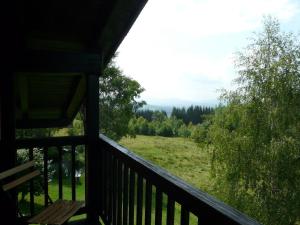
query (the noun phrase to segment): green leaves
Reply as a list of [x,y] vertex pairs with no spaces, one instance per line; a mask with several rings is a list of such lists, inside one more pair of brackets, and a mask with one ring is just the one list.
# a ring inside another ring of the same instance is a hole
[[217,109],[213,120],[213,124],[210,128],[209,135],[214,145],[213,162],[214,174],[223,186],[221,193],[230,203],[266,224],[293,224],[300,219],[300,165],[297,160],[300,155],[300,51],[299,41],[292,35],[281,32],[278,21],[268,16],[264,21],[264,30],[256,35],[245,49],[237,54],[236,66],[239,76],[236,81],[239,87],[236,91],[223,93],[223,100],[227,106]]
[[122,71],[112,62],[111,62],[100,77],[100,89],[99,93],[100,99],[100,126],[101,132],[105,134],[111,138],[115,140],[119,140],[123,136],[129,134],[128,124],[130,120],[134,115],[134,112],[146,102],[137,100],[140,96],[140,95],[144,90],[138,82],[124,75]]

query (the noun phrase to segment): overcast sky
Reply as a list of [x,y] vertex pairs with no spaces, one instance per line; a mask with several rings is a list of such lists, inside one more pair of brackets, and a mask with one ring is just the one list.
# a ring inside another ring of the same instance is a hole
[[233,65],[234,53],[248,44],[247,38],[251,36],[253,32],[261,29],[263,15],[272,15],[278,18],[284,30],[300,33],[300,0],[294,0],[165,0],[149,0],[147,4],[118,50],[119,54],[117,63],[125,74],[135,79],[146,89],[141,98],[152,104],[167,104],[172,105],[175,100],[180,100],[198,103],[216,103],[219,95],[217,90],[221,88],[232,88],[232,81],[236,76]]

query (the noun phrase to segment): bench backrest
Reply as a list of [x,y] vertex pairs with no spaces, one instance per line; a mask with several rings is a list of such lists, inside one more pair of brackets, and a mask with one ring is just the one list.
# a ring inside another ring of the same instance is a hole
[[[2,189],[5,191],[7,191],[16,187],[40,175],[40,173],[39,171],[34,169],[34,161],[30,161],[28,162],[23,164],[15,167],[11,169],[5,171],[1,173],[0,174],[0,180],[2,185]],[[4,180],[9,177],[14,176],[18,177],[16,176],[19,174],[23,174],[16,179],[12,180],[8,181],[10,182],[5,183]]]

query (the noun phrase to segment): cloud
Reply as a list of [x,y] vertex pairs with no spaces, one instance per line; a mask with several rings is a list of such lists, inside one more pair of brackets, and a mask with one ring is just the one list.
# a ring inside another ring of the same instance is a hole
[[126,74],[137,80],[146,90],[142,96],[147,99],[154,98],[177,98],[190,100],[210,98],[217,98],[216,88],[229,88],[235,75],[233,67],[233,52],[245,45],[245,38],[251,32],[260,28],[263,15],[272,15],[278,18],[282,23],[287,23],[293,19],[295,15],[299,15],[300,5],[299,1],[283,0],[168,0],[150,0],[120,47],[117,62]]

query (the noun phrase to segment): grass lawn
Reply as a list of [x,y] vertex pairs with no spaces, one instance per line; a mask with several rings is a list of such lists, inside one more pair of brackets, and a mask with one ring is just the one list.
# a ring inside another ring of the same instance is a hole
[[[208,152],[206,149],[201,148],[190,139],[182,138],[171,138],[155,136],[143,136],[139,135],[135,138],[123,138],[120,142],[120,144],[147,160],[163,168],[187,182],[200,189],[206,192],[211,193],[213,189],[212,188],[210,174],[210,160]],[[175,224],[180,224],[180,207],[177,203],[175,206]],[[166,220],[166,211],[167,199],[164,195],[163,204],[163,224]],[[195,216],[191,214],[190,217],[190,224],[197,224],[197,220]],[[154,211],[152,211],[152,221],[154,221]],[[153,205],[155,201],[155,197],[153,194]]]
[[199,147],[192,140],[184,138],[171,138],[155,136],[141,136],[139,135],[135,138],[123,138],[120,142],[121,145],[131,150],[138,155],[167,170],[185,181],[202,190],[208,192],[212,191],[210,172],[210,158],[207,150]]

